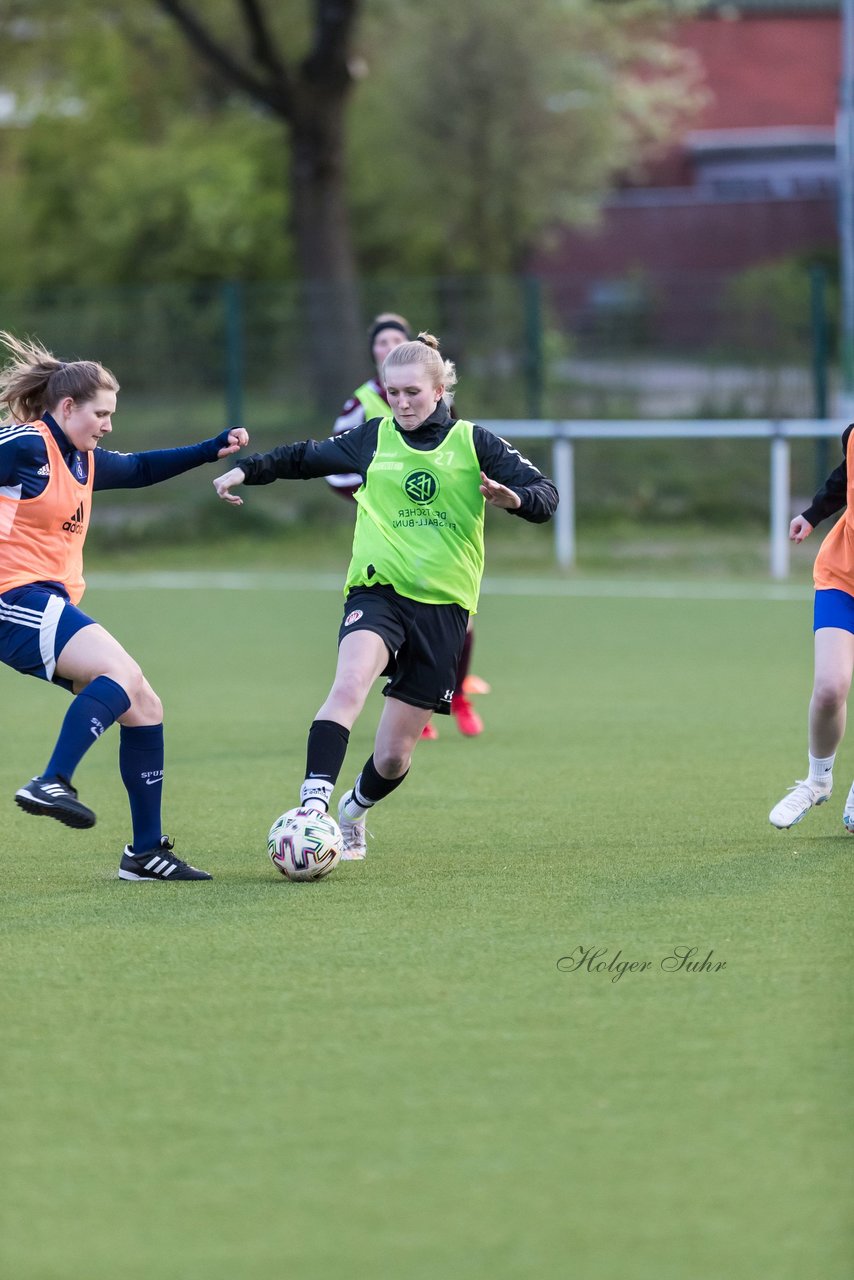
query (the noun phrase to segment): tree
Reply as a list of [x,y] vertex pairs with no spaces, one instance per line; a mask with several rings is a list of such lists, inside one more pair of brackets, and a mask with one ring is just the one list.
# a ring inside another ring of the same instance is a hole
[[[521,270],[550,226],[592,222],[603,194],[619,172],[635,168],[640,157],[667,140],[700,104],[699,71],[693,57],[672,43],[669,19],[687,7],[634,0],[528,0],[521,11],[517,0],[434,0],[397,15],[395,0],[375,0],[363,28],[368,70],[353,108],[353,198],[363,262],[374,271],[391,257],[399,270],[478,274]],[[393,174],[394,200],[388,200],[388,184],[378,170]]]
[[352,223],[359,269],[371,276],[468,276],[521,271],[551,226],[590,220],[614,175],[667,133],[696,100],[694,70],[670,42],[662,15],[677,12],[684,0],[527,0],[522,15],[516,0],[431,0],[429,5],[373,0],[150,0],[0,0],[0,34],[8,51],[2,86],[20,94],[20,120],[1,131],[0,285],[299,278],[304,284],[305,362],[313,360],[316,388],[328,407],[364,370],[364,341],[357,309]]
[[[313,21],[308,51],[288,64],[286,42],[277,39],[260,0],[235,0],[235,12],[248,53],[241,57],[233,41],[221,37],[184,0],[154,0],[173,19],[196,53],[232,86],[283,123],[290,137],[290,205],[298,273],[305,283],[311,340],[319,394],[325,398],[327,386],[358,381],[363,361],[355,286],[356,273],[346,196],[344,156],[345,110],[354,81],[351,67],[353,34],[361,0],[313,0]],[[329,336],[336,334],[335,350],[330,352]]]
[[138,5],[119,2],[108,9],[85,0],[38,0],[37,4],[0,4],[0,35],[8,52],[2,83],[13,104],[0,131],[0,177],[5,195],[0,207],[0,289],[136,283],[215,282],[230,278],[281,278],[293,273],[293,258],[285,228],[288,211],[286,182],[269,179],[281,166],[281,131],[271,119],[226,96],[198,67],[166,19],[154,22]]

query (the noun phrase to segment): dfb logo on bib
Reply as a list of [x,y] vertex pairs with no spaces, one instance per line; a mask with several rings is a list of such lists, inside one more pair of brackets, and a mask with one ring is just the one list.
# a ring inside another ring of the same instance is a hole
[[363,614],[362,610],[358,609],[349,613],[345,619],[344,625],[348,626],[362,618]]
[[403,488],[409,500],[419,505],[431,504],[438,495],[439,483],[435,476],[427,470],[417,470],[408,474],[403,482]]

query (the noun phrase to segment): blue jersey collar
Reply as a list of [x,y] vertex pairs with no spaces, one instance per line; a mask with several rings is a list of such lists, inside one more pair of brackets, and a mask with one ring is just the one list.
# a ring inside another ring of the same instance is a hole
[[76,479],[83,483],[88,479],[88,457],[75,449],[56,421],[49,412],[45,411],[42,416],[42,420],[47,425],[69,468]]

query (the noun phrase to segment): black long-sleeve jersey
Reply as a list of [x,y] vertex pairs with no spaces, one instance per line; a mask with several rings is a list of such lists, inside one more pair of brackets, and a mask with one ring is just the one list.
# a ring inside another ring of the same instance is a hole
[[[234,464],[244,470],[247,485],[264,485],[279,479],[308,479],[331,475],[355,473],[364,478],[376,451],[380,418],[374,418],[362,425],[322,441],[308,440],[278,447],[267,454],[238,459]],[[509,512],[533,523],[543,523],[553,516],[559,500],[556,486],[505,440],[484,428],[474,424],[473,443],[481,469],[487,477],[509,488],[519,496],[521,504],[519,508]],[[441,401],[433,414],[414,431],[405,432],[395,423],[406,444],[415,451],[436,449],[446,437],[455,420]]]
[[821,489],[816,493],[809,508],[801,513],[814,529],[821,521],[831,516],[845,506],[847,501],[847,445],[854,423],[847,427],[842,436],[843,461],[828,477]]

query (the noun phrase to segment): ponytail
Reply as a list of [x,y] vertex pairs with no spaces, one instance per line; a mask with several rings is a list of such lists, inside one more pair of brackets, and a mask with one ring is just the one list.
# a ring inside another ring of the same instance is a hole
[[8,411],[0,416],[0,423],[34,421],[68,396],[78,403],[84,403],[93,399],[99,390],[118,391],[119,385],[113,374],[96,361],[81,361],[65,362],[57,358],[36,340],[23,341],[4,331],[0,331],[0,347],[4,348],[10,357],[0,371],[0,404]]

